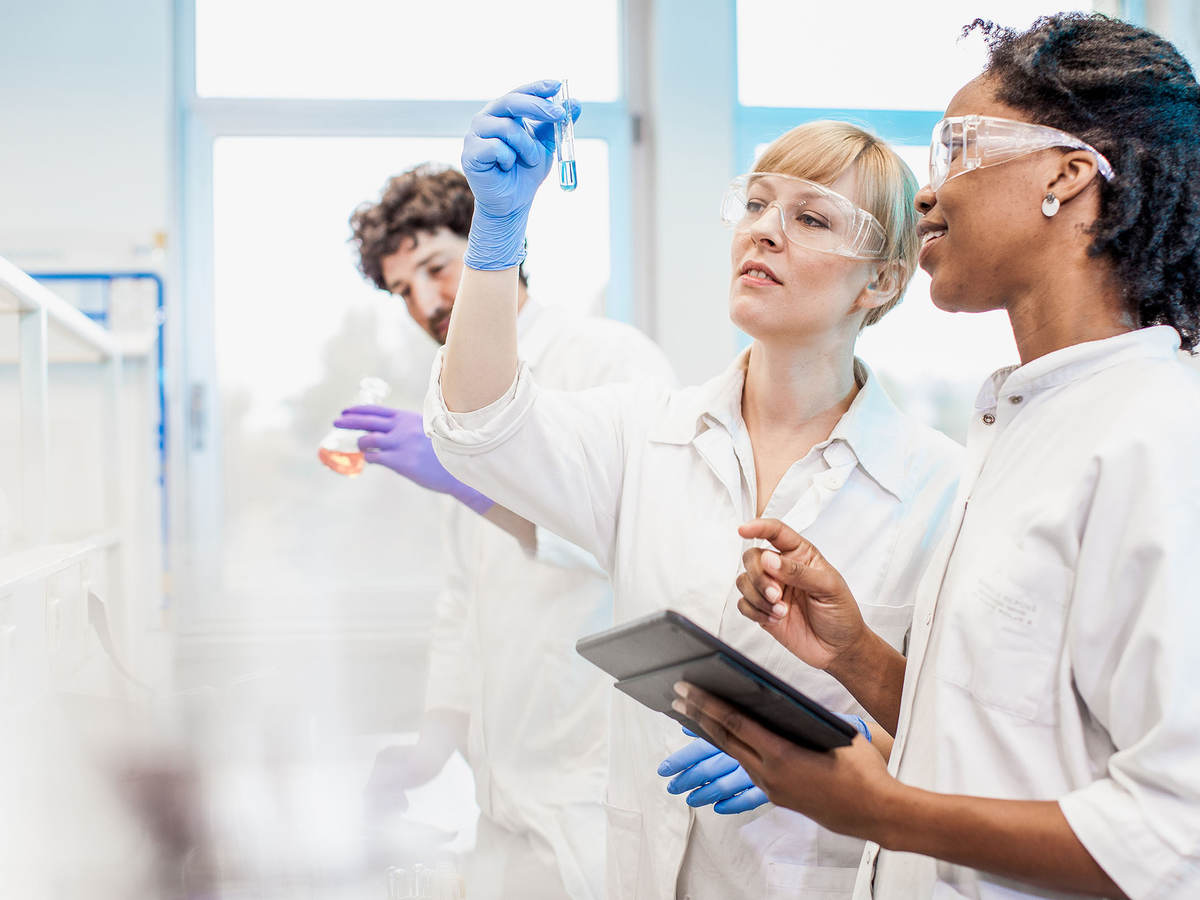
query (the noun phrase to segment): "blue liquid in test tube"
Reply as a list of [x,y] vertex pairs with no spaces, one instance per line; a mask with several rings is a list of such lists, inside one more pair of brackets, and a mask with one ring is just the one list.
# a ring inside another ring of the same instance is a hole
[[567,112],[565,118],[555,124],[555,152],[559,165],[559,180],[560,188],[565,191],[573,191],[577,186],[577,178],[573,124],[571,114],[570,97],[567,80],[563,78],[559,91],[554,98]]
[[563,190],[569,191],[574,190],[577,185],[576,166],[576,160],[562,160],[560,164],[559,178],[560,186]]

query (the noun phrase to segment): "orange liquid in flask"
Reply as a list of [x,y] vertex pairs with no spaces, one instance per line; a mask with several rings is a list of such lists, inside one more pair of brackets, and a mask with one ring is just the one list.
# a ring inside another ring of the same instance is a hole
[[327,467],[341,475],[352,477],[361,473],[366,465],[362,452],[343,452],[322,447],[318,449],[318,457]]

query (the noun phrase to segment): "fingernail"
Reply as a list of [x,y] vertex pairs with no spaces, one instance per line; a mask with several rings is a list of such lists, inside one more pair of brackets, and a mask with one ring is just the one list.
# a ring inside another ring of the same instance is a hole
[[772,611],[775,617],[781,619],[787,614],[787,605],[780,603],[773,605]]
[[671,768],[669,764],[665,761],[658,766],[657,773],[661,776],[665,776],[671,774]]
[[677,699],[672,701],[671,708],[678,713],[685,714],[685,708],[684,703],[680,700]]
[[686,698],[688,695],[688,689],[687,684],[681,681],[674,683],[673,687],[674,691],[679,698]]
[[780,560],[778,554],[771,552],[764,552],[762,556],[763,564],[764,568],[774,571],[777,571],[780,567]]
[[776,585],[769,585],[764,592],[767,599],[773,602],[780,600],[782,595],[780,588]]

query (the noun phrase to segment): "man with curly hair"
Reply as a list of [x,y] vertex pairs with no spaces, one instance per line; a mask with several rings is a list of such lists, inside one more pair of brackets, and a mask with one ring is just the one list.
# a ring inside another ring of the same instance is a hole
[[[450,566],[436,612],[423,721],[416,746],[387,748],[378,757],[367,793],[382,808],[403,806],[405,791],[436,776],[456,747],[462,749],[474,773],[480,811],[476,848],[467,866],[467,894],[473,898],[565,898],[593,900],[603,895],[605,820],[602,799],[607,776],[607,727],[609,692],[606,679],[573,652],[574,640],[609,623],[612,594],[607,578],[587,554],[513,514],[449,475],[435,458],[418,412],[376,406],[347,409],[335,425],[369,432],[359,440],[366,460],[451,497],[444,523],[446,556]],[[440,345],[446,341],[475,202],[464,176],[453,169],[422,165],[389,180],[379,202],[360,205],[350,219],[362,274],[378,288],[402,299],[414,321]],[[602,319],[575,317],[530,297],[521,271],[519,349],[544,386],[571,392],[610,382],[674,379],[662,352],[632,327]]]

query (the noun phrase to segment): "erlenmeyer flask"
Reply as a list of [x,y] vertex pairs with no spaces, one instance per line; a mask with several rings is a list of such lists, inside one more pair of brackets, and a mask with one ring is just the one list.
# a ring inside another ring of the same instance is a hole
[[[352,477],[358,475],[363,470],[365,463],[362,452],[358,449],[358,438],[367,432],[357,430],[333,428],[320,443],[318,450],[318,457],[325,465],[338,474]],[[368,376],[361,379],[358,393],[352,405],[380,405],[390,393],[390,386],[380,378]]]

